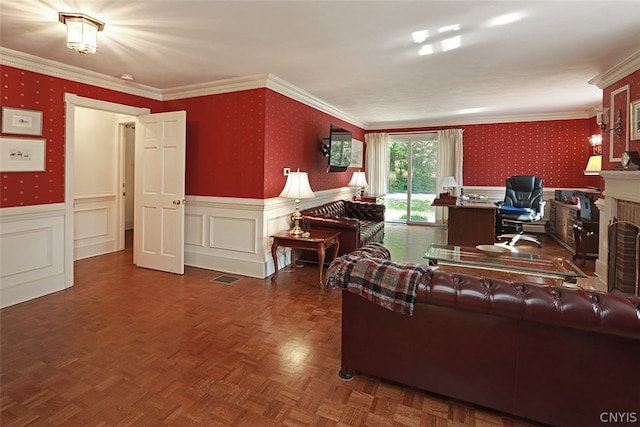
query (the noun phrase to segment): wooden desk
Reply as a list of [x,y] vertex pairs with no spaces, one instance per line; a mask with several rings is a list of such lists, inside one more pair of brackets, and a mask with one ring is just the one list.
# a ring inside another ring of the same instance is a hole
[[493,203],[489,201],[482,201],[472,202],[466,201],[461,204],[448,206],[448,245],[453,246],[459,246],[474,247],[480,244],[491,244],[495,243],[495,238],[496,216],[497,206]]
[[323,275],[323,271],[326,249],[333,246],[334,248],[332,261],[337,256],[339,249],[339,232],[319,230],[309,230],[310,235],[306,237],[299,237],[293,236],[287,231],[272,235],[273,241],[271,249],[275,271],[271,278],[275,280],[278,275],[277,249],[281,246],[292,248],[292,266],[295,271],[295,249],[315,250],[318,254],[319,266],[319,283],[321,288],[324,288]]

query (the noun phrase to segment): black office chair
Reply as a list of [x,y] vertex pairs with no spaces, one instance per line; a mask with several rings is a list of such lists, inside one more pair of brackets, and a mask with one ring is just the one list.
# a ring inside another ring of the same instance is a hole
[[506,180],[506,192],[504,201],[499,203],[499,207],[496,219],[496,232],[498,240],[507,239],[511,239],[508,244],[512,246],[521,239],[535,243],[538,247],[542,247],[542,241],[537,237],[525,234],[524,235],[523,224],[541,220],[544,216],[544,210],[545,202],[543,199],[543,188],[542,179],[535,176],[512,176]]

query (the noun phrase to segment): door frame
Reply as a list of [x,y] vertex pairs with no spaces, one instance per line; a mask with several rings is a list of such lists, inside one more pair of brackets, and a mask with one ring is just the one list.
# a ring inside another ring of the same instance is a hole
[[70,93],[65,93],[64,97],[66,118],[65,123],[65,193],[64,204],[65,208],[64,221],[64,287],[71,287],[74,283],[74,192],[75,158],[74,154],[75,144],[75,107],[83,107],[98,110],[106,111],[129,116],[138,116],[144,114],[150,114],[151,110],[147,108],[143,108],[83,97]]

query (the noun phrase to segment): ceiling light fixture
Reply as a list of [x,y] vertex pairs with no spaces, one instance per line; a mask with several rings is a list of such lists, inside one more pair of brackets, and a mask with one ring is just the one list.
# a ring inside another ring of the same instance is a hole
[[97,46],[97,33],[103,30],[105,25],[104,23],[96,19],[80,13],[67,13],[59,12],[59,21],[67,26],[67,47],[82,53],[95,53]]

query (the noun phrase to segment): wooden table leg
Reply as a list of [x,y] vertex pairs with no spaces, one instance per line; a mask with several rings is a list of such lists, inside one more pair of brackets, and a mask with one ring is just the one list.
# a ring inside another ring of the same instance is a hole
[[319,283],[321,288],[323,288],[323,271],[326,249],[325,251],[325,246],[323,243],[319,243],[317,249],[319,261]]
[[278,270],[277,252],[278,244],[276,239],[275,238],[272,244],[271,251],[275,270],[272,276],[272,279],[276,279],[278,275],[279,269]]

